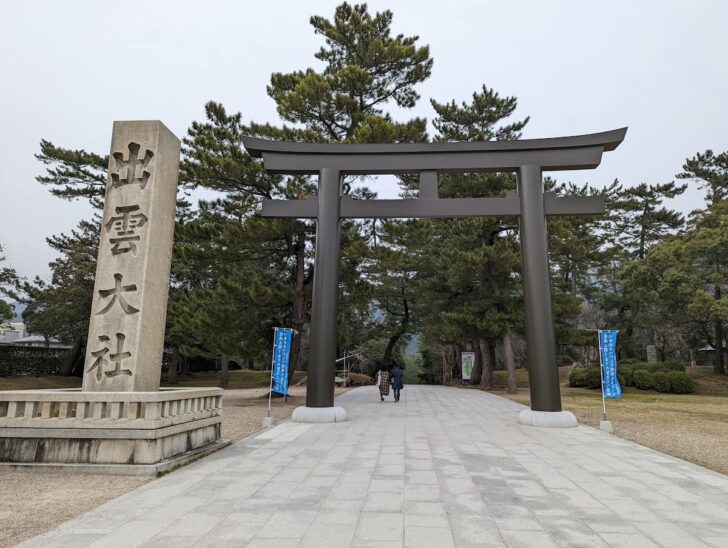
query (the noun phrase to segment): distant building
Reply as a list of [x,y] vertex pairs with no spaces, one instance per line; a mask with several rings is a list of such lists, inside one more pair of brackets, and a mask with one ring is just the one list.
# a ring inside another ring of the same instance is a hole
[[0,327],[0,345],[9,345],[56,348],[70,348],[73,346],[61,342],[55,339],[46,340],[45,337],[38,335],[28,335],[25,324],[21,321],[15,321],[11,322],[4,322]]
[[13,321],[9,322],[0,322],[0,344],[5,344],[14,343],[19,339],[26,337],[27,333],[25,325],[22,321]]
[[54,339],[46,339],[45,337],[38,335],[29,336],[18,338],[5,343],[6,344],[11,344],[15,346],[47,347],[50,348],[62,348],[69,349],[73,346]]

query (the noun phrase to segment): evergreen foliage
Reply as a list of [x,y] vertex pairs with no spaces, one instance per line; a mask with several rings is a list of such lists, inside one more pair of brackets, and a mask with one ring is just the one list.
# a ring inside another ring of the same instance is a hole
[[[330,18],[314,15],[309,23],[324,45],[314,54],[315,68],[272,73],[267,89],[281,119],[256,123],[212,100],[205,107],[203,120],[192,123],[184,139],[180,181],[184,191],[178,203],[166,343],[172,350],[175,377],[178,365],[195,356],[219,357],[222,387],[230,359],[257,368],[269,367],[273,326],[294,328],[290,369],[306,368],[315,225],[312,221],[260,218],[260,202],[265,199],[307,199],[316,193],[315,178],[270,174],[243,149],[242,136],[249,135],[268,139],[315,142],[374,143],[510,140],[520,138],[530,118],[518,113],[518,100],[483,85],[463,101],[448,98],[428,99],[433,113],[430,136],[426,119],[406,115],[420,100],[420,89],[434,68],[429,49],[416,35],[394,34],[392,11],[373,13],[366,6],[342,3]],[[626,184],[616,181],[602,189],[546,178],[545,189],[558,195],[604,195],[608,205],[608,216],[548,218],[552,292],[559,364],[594,363],[594,328],[619,329],[620,376],[626,386],[664,386],[663,374],[655,381],[651,372],[666,370],[670,386],[686,391],[691,381],[673,372],[689,359],[689,350],[709,345],[715,348],[715,373],[724,373],[725,324],[728,320],[728,297],[723,295],[728,277],[728,153],[706,151],[686,160],[677,182]],[[405,347],[416,337],[419,351],[418,375],[425,382],[447,382],[458,377],[461,351],[476,352],[473,382],[492,389],[494,369],[506,369],[509,391],[516,392],[516,368],[525,364],[520,245],[517,218],[484,218],[343,221],[338,346],[360,353],[364,370],[404,359]],[[75,344],[75,371],[87,333],[100,219],[94,218],[47,240],[59,256],[51,263],[52,279],[20,280],[9,268],[0,269],[0,296],[23,300],[29,331]],[[102,209],[108,157],[91,152],[63,148],[43,139],[37,157],[47,171],[36,179],[54,195],[67,200],[86,200],[98,211]],[[437,182],[440,197],[503,197],[517,189],[513,173],[439,174]],[[685,217],[665,204],[695,182],[705,188],[705,207]],[[359,199],[375,198],[368,179],[346,177],[342,192]],[[569,378],[573,386],[592,386],[598,369],[577,368]],[[398,179],[403,197],[417,197],[419,181],[405,174]],[[656,345],[661,362],[678,361],[677,365],[643,365],[646,344]],[[216,196],[192,205],[187,200],[191,190],[208,190]],[[8,300],[0,299],[0,321],[13,315]]]

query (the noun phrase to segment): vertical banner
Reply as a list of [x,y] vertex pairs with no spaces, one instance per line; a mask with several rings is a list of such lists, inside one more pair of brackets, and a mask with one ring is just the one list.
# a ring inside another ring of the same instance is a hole
[[621,398],[621,388],[618,381],[617,374],[616,344],[618,331],[600,330],[599,335],[600,354],[602,371],[602,390],[605,398]]
[[474,367],[475,361],[475,352],[461,352],[462,378],[463,381],[470,380],[472,377],[472,372]]
[[273,363],[272,377],[273,381],[272,390],[284,395],[288,395],[288,382],[289,360],[291,347],[292,329],[284,328],[276,328],[274,338]]

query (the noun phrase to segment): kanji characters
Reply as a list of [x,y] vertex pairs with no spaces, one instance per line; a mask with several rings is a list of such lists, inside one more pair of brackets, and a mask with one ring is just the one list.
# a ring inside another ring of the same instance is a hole
[[122,274],[116,273],[114,276],[115,283],[114,288],[108,289],[102,289],[98,291],[100,297],[105,298],[111,296],[110,300],[105,307],[100,310],[96,313],[98,315],[107,313],[113,306],[117,301],[120,307],[125,314],[133,314],[139,312],[139,309],[132,306],[125,300],[122,294],[126,292],[136,292],[137,288],[136,284],[122,285]]
[[[103,375],[110,377],[115,377],[121,375],[129,376],[133,374],[130,369],[121,369],[121,362],[126,359],[131,357],[131,353],[124,350],[124,344],[126,336],[122,333],[116,333],[116,352],[111,354],[108,345],[110,338],[105,335],[98,336],[99,342],[105,345],[102,349],[90,352],[95,361],[85,372],[91,372],[96,370],[96,377],[99,382]],[[114,369],[109,371],[103,371],[103,367],[107,360],[106,356],[108,353],[108,360],[114,364]]]
[[150,162],[155,154],[147,148],[144,153],[140,158],[140,153],[141,147],[138,143],[130,142],[128,146],[128,152],[127,159],[124,158],[125,154],[122,152],[113,152],[113,156],[115,164],[115,168],[111,173],[112,187],[115,188],[130,184],[139,184],[141,189],[145,188],[151,174]]
[[131,251],[134,256],[137,252],[136,242],[140,241],[140,236],[134,232],[138,229],[145,225],[148,219],[140,210],[139,205],[130,205],[128,206],[120,206],[115,208],[116,216],[111,216],[105,224],[107,232],[113,232],[116,236],[109,239],[112,255],[117,255]]

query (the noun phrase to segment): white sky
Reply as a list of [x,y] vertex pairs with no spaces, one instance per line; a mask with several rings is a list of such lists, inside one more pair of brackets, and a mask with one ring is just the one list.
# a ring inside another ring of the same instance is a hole
[[[204,102],[215,100],[249,120],[277,122],[275,106],[264,90],[272,72],[302,69],[314,65],[313,54],[323,43],[307,23],[311,14],[331,16],[338,1],[325,0],[248,2],[220,1],[59,1],[5,2],[0,27],[0,239],[10,263],[23,275],[46,277],[53,254],[44,241],[47,236],[72,229],[81,218],[90,216],[89,205],[58,200],[33,179],[44,170],[34,157],[42,137],[64,147],[108,153],[113,119],[160,119],[181,138],[192,121],[202,119]],[[411,114],[433,118],[428,98],[465,100],[484,83],[505,95],[518,96],[520,116],[531,115],[524,138],[572,135],[630,126],[624,144],[606,155],[598,170],[555,174],[558,178],[603,185],[618,177],[624,184],[667,182],[679,171],[685,158],[706,149],[728,150],[728,70],[728,1],[474,1],[369,1],[370,11],[390,9],[394,12],[394,32],[420,36],[420,44],[429,44],[435,61],[432,77],[419,88],[423,101]],[[701,205],[702,192],[694,188],[673,205],[686,212]],[[379,195],[393,195],[391,187]]]

